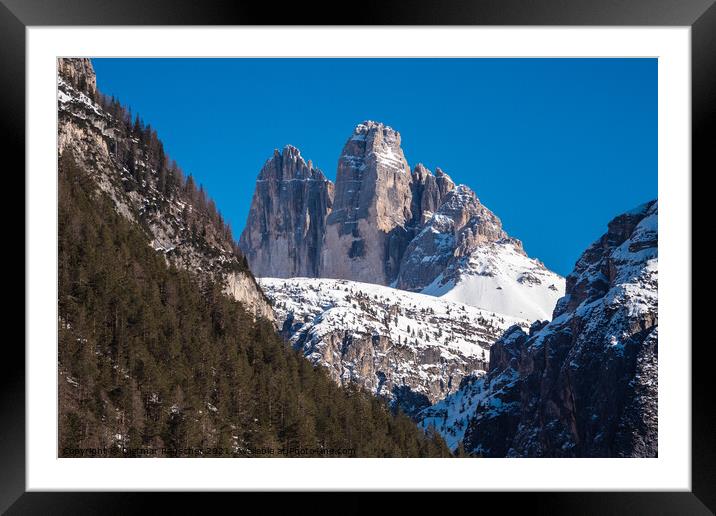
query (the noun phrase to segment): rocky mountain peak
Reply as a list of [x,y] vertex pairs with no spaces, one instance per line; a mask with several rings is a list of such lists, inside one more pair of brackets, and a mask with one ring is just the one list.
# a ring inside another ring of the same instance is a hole
[[95,71],[89,58],[62,58],[58,60],[58,74],[77,90],[87,94],[94,98],[97,92]]
[[400,133],[385,124],[368,120],[357,125],[347,140],[339,158],[335,186],[291,145],[277,151],[260,172],[248,221],[240,243],[255,274],[261,277],[285,278],[299,276],[349,280],[384,285],[441,296],[453,295],[461,302],[530,320],[549,317],[563,291],[564,280],[527,256],[518,240],[507,235],[499,218],[484,206],[473,190],[465,185],[457,185],[442,169],[436,168],[434,173],[421,162],[411,170],[400,146]]
[[427,179],[428,176],[433,176],[432,172],[421,163],[417,163],[413,169],[412,173],[413,181],[415,182],[424,183]]
[[436,167],[435,174],[437,184],[440,191],[446,193],[454,189],[455,188],[455,184],[449,175],[444,172],[440,167]]
[[385,142],[386,145],[393,145],[400,146],[400,133],[391,127],[383,123],[370,120],[366,120],[356,125],[351,139],[361,140],[360,136],[365,136],[367,140],[371,140],[381,142]]
[[407,227],[412,219],[411,206],[412,198],[410,169],[400,146],[400,134],[389,126],[374,121],[367,121],[357,125],[344,147],[339,160],[336,178],[334,207],[326,222],[327,229],[321,260],[321,276],[387,284],[395,277],[404,250],[410,237]]
[[272,158],[266,161],[258,176],[258,181],[274,180],[281,181],[297,179],[302,180],[314,179],[323,181],[327,180],[320,169],[314,167],[311,161],[306,162],[302,156],[299,149],[291,145],[287,145],[280,151],[275,148]]
[[259,174],[249,214],[248,222],[241,235],[239,245],[245,254],[252,270],[256,276],[285,277],[303,276],[314,277],[318,274],[320,254],[325,228],[325,220],[333,204],[333,185],[318,168],[314,168],[311,161],[306,162],[296,147],[287,144],[282,151],[275,150],[272,157],[267,160]]
[[458,227],[462,227],[472,215],[477,215],[482,205],[474,191],[466,185],[459,185],[447,194],[438,211],[442,215],[452,217]]
[[444,172],[440,167],[436,167],[436,169],[435,173],[436,177],[443,177],[451,182],[452,182],[452,180],[449,175]]
[[[657,201],[651,201],[616,217],[609,222],[607,232],[587,249],[576,263],[575,268],[566,278],[566,295],[560,301],[555,309],[555,317],[572,310],[584,302],[601,297],[619,281],[629,281],[629,277],[635,270],[634,258],[640,259],[651,254],[655,255],[657,247]],[[636,270],[640,270],[637,263]]]
[[414,168],[412,174],[412,204],[411,208],[413,217],[413,226],[420,226],[425,224],[433,214],[442,204],[446,198],[447,194],[455,188],[454,182],[438,167],[435,175],[420,162]]
[[358,124],[344,146],[339,163],[337,182],[340,181],[341,169],[343,165],[347,173],[352,176],[351,170],[363,170],[368,167],[379,166],[410,174],[410,170],[402,150],[400,133],[391,127],[379,122],[369,120]]

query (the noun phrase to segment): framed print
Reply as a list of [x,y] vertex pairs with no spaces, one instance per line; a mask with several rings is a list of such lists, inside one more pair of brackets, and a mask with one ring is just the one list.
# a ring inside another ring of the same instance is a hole
[[2,508],[14,513],[56,510],[93,512],[108,505],[127,513],[142,499],[121,491],[481,491],[530,491],[520,499],[553,512],[709,513],[715,509],[712,428],[707,421],[709,360],[691,338],[691,171],[713,164],[707,130],[713,119],[715,7],[709,2],[618,2],[607,5],[503,2],[416,4],[408,10],[385,4],[360,10],[352,20],[313,16],[311,8],[267,13],[255,4],[118,2],[110,5],[2,1],[3,112],[5,140],[24,165],[26,197],[26,348],[4,366]]

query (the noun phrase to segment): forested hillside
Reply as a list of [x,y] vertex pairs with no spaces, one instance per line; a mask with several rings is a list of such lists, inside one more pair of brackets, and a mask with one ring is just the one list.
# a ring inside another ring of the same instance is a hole
[[146,453],[140,450],[147,447],[167,455],[186,455],[187,448],[206,450],[217,446],[221,455],[249,456],[271,450],[302,448],[316,456],[333,449],[359,456],[443,456],[449,453],[440,439],[427,439],[405,415],[393,416],[383,402],[366,393],[335,386],[328,376],[282,342],[269,322],[254,318],[237,302],[224,295],[216,285],[200,288],[189,273],[168,265],[149,245],[144,234],[115,211],[107,197],[95,189],[91,179],[68,154],[61,157],[59,175],[59,269],[60,455],[72,455],[77,448],[109,448],[114,455]]

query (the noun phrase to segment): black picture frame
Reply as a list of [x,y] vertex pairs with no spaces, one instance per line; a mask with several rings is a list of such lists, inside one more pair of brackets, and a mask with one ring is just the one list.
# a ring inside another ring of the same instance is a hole
[[[447,25],[691,26],[692,116],[692,172],[685,171],[685,180],[699,170],[701,177],[715,169],[712,131],[716,114],[716,7],[713,0],[496,0],[465,2],[457,0],[398,2],[363,0],[359,8],[343,13],[344,3],[308,5],[301,3],[283,6],[268,3],[176,0],[0,0],[0,139],[6,146],[6,156],[14,157],[17,171],[25,169],[25,30],[27,26],[62,25]],[[708,341],[692,347],[692,492],[546,493],[509,493],[509,503],[534,507],[538,513],[599,514],[712,514],[716,508],[716,458],[711,393],[712,361],[708,360]],[[13,514],[39,513],[44,514],[127,513],[145,505],[147,496],[159,497],[165,511],[181,507],[185,512],[190,506],[185,495],[102,493],[25,493],[25,352],[15,341],[5,340],[5,355],[0,364],[0,510]],[[340,503],[354,511],[375,510],[375,506],[356,500],[357,494],[351,494]],[[411,497],[411,503],[425,508],[430,499],[416,495]],[[493,502],[500,495],[480,493],[480,505]],[[690,341],[667,344],[686,347]],[[5,167],[6,173],[22,175]]]

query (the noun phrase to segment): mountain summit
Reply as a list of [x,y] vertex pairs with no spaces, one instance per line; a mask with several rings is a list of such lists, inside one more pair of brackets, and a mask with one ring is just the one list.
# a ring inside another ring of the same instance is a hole
[[411,178],[410,169],[400,146],[400,134],[390,127],[377,122],[367,121],[358,125],[344,147],[338,163],[335,204],[326,222],[327,229],[321,254],[321,277],[346,279],[383,284],[389,284],[397,273],[401,257],[409,238],[407,226],[412,217],[411,210]]
[[319,169],[313,167],[311,162],[306,162],[296,147],[287,144],[282,151],[275,150],[273,156],[265,163],[258,177],[247,224],[240,238],[239,245],[244,251],[255,275],[267,277],[290,277],[301,276],[314,277],[319,274],[320,253],[325,227],[326,218],[332,207],[334,186]]
[[374,121],[366,121],[357,125],[345,143],[338,162],[335,185],[301,156],[296,147],[288,146],[281,152],[275,151],[259,174],[246,226],[239,244],[256,276],[280,278],[304,277],[348,280],[383,285],[445,298],[517,318],[531,320],[549,318],[556,301],[564,291],[564,279],[527,256],[520,241],[511,237],[503,230],[501,220],[483,204],[472,189],[465,185],[456,185],[440,167],[433,173],[420,162],[411,170],[401,147],[401,134],[390,126]]

